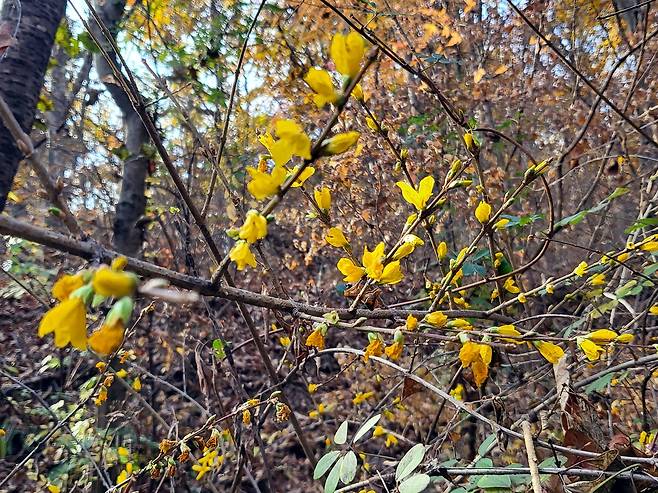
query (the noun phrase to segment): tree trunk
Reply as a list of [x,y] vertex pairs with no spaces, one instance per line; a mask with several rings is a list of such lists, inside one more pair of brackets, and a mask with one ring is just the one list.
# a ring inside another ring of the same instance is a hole
[[[137,256],[143,241],[143,230],[139,220],[144,214],[146,205],[145,186],[149,159],[144,156],[144,147],[149,141],[148,134],[134,108],[128,95],[121,86],[117,84],[110,65],[103,55],[100,53],[95,56],[96,71],[122,113],[126,132],[126,146],[130,156],[124,161],[122,185],[114,223],[114,246],[117,251],[132,256]],[[124,14],[126,0],[106,0],[96,3],[96,9],[105,26],[115,39],[120,21]],[[111,45],[106,39],[94,20],[90,21],[95,37],[100,41],[104,49],[110,56],[116,66],[120,66]]]
[[[36,106],[43,84],[57,28],[65,12],[66,0],[22,0],[22,17],[15,43],[8,51],[6,57],[0,63],[0,92],[26,133],[29,134],[34,120]],[[4,210],[7,196],[10,190],[22,156],[8,130],[0,123],[0,213]],[[11,4],[6,2],[6,10]]]

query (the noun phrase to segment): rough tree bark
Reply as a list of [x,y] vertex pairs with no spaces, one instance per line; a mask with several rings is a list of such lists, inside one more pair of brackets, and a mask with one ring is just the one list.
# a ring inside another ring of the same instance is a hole
[[[34,120],[36,106],[42,87],[57,28],[65,12],[66,0],[22,0],[22,18],[16,38],[16,42],[9,50],[6,57],[0,64],[0,92],[26,133],[29,134]],[[0,213],[4,210],[7,196],[10,190],[22,156],[8,130],[0,123]]]
[[[117,82],[110,65],[101,52],[95,56],[96,71],[122,114],[126,132],[126,146],[130,156],[124,161],[122,183],[119,201],[117,204],[114,225],[114,246],[117,251],[130,256],[136,256],[141,248],[143,237],[143,230],[139,223],[146,208],[145,184],[148,166],[148,159],[144,154],[144,147],[149,141],[148,134],[134,108],[128,95]],[[126,0],[105,0],[96,2],[96,11],[108,30],[115,40],[125,10]],[[103,48],[110,56],[115,66],[120,67],[112,45],[92,18],[90,25],[96,39],[100,41]]]

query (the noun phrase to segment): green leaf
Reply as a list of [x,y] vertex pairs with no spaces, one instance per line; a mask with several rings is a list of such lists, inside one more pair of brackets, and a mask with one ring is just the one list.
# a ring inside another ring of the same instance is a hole
[[317,463],[313,475],[313,479],[318,479],[326,473],[336,460],[340,454],[340,451],[335,450],[329,452],[321,457]]
[[333,468],[329,474],[325,482],[324,489],[324,493],[334,493],[338,484],[342,462],[344,461],[342,456],[335,464]]
[[399,487],[399,493],[420,493],[429,485],[430,481],[430,477],[425,474],[417,474],[410,477],[401,483]]
[[484,475],[478,480],[477,485],[479,488],[486,489],[507,489],[511,488],[512,484],[511,479],[509,475]]
[[484,456],[488,453],[489,449],[490,446],[495,442],[496,438],[496,434],[491,434],[481,443],[478,449],[478,455],[483,456]]
[[637,220],[629,227],[623,232],[626,234],[630,234],[637,230],[645,227],[658,225],[658,217],[651,217],[649,218],[645,218]]
[[599,377],[596,381],[592,382],[585,387],[584,392],[588,395],[594,392],[598,392],[602,390],[609,384],[610,384],[613,378],[613,374],[612,372]]
[[423,460],[426,450],[424,445],[419,443],[413,446],[401,459],[396,469],[395,479],[399,482],[405,478],[414,471]]
[[366,421],[357,431],[353,439],[353,443],[355,443],[368,433],[377,423],[381,419],[381,414],[377,414]]
[[225,345],[222,339],[216,339],[212,341],[212,346],[216,357],[220,359],[224,359],[226,357],[225,350]]
[[353,480],[356,474],[357,470],[357,458],[355,453],[350,450],[343,458],[341,462],[340,473],[340,478],[341,482],[347,485]]
[[339,427],[336,432],[333,440],[335,444],[341,445],[346,443],[348,430],[348,422],[346,419]]

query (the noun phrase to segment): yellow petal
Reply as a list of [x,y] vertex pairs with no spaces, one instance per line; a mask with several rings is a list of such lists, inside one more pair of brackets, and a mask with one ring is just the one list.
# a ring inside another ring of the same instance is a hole
[[263,238],[267,235],[267,219],[255,210],[251,210],[247,212],[245,221],[239,230],[239,237],[247,241],[247,243],[252,244]]
[[401,269],[399,261],[393,261],[384,266],[380,281],[383,284],[396,284],[400,282],[404,277]]
[[78,349],[85,350],[87,345],[86,328],[86,309],[83,300],[77,297],[69,298],[48,311],[41,320],[38,331],[38,335],[42,337],[51,332],[55,332],[55,345],[58,347],[64,347],[70,343]]
[[475,214],[476,218],[480,223],[484,224],[488,222],[492,211],[492,207],[487,203],[481,200],[476,209]]
[[[315,101],[319,109],[327,103],[335,103],[339,97],[334,88],[330,75],[324,70],[311,68],[304,79],[311,88],[314,91],[322,97]],[[323,102],[323,104],[318,104],[319,100]]]
[[339,270],[345,277],[343,280],[350,283],[354,283],[358,281],[362,278],[365,273],[365,269],[356,265],[351,259],[347,258],[341,258],[338,262],[337,266]]
[[345,152],[355,145],[360,137],[360,133],[355,131],[340,133],[328,139],[323,142],[323,154],[331,156],[341,154]]
[[[301,173],[297,179],[292,185],[293,188],[297,188],[302,186],[315,172],[315,168],[308,165]],[[299,168],[297,165],[291,172],[292,175],[296,174]]]
[[239,271],[243,270],[247,266],[256,267],[257,265],[256,260],[248,245],[247,241],[238,241],[234,246],[229,253],[229,259],[235,262]]
[[325,235],[325,240],[331,245],[338,248],[342,248],[350,244],[344,235],[341,229],[337,227],[333,227],[328,230],[326,237]]
[[578,338],[578,345],[585,355],[589,361],[595,361],[599,359],[601,353],[605,352],[605,349],[600,346],[596,345],[592,340],[585,338]]
[[136,279],[133,275],[119,271],[115,271],[104,265],[95,271],[92,281],[92,286],[96,294],[108,297],[114,297],[119,298],[132,295],[136,287]]
[[81,274],[73,275],[64,274],[54,284],[52,288],[52,294],[54,298],[60,301],[66,300],[73,291],[83,286],[84,282]]
[[334,62],[337,71],[348,77],[352,78],[356,76],[360,70],[361,62],[365,53],[365,44],[363,38],[357,33],[353,31],[346,36],[339,33],[335,34],[332,40],[330,48],[330,53],[331,57]]
[[112,354],[120,345],[123,340],[124,334],[124,327],[122,322],[119,318],[113,325],[107,325],[103,324],[100,329],[92,333],[89,339],[89,345],[92,350],[101,355],[106,356]]
[[446,325],[448,318],[445,314],[439,311],[429,313],[425,318],[425,321],[431,325],[435,327],[440,328]]
[[551,363],[556,364],[564,356],[564,352],[561,347],[557,345],[550,342],[544,341],[535,341],[534,344],[544,358]]
[[585,336],[589,340],[600,343],[607,343],[614,340],[618,337],[617,333],[609,329],[601,329],[593,331]]

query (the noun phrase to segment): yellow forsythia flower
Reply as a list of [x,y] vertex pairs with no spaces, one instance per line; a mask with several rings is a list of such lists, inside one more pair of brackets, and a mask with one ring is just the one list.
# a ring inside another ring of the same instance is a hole
[[631,343],[634,339],[634,335],[629,333],[623,333],[625,334],[620,334],[616,339],[617,342],[624,343]]
[[586,335],[585,338],[593,341],[599,343],[607,343],[614,340],[619,336],[616,332],[609,329],[598,329]]
[[605,352],[604,348],[596,344],[592,340],[585,338],[578,338],[577,342],[579,347],[583,352],[589,361],[595,361],[599,359],[601,354]]
[[578,277],[582,277],[586,272],[588,268],[588,266],[587,262],[583,261],[574,269],[573,274],[574,274]]
[[56,346],[61,348],[67,346],[70,342],[73,347],[84,351],[87,347],[86,318],[86,308],[83,300],[78,297],[73,297],[65,300],[48,311],[41,320],[38,331],[39,337],[43,337],[51,332],[55,333],[54,341]]
[[248,265],[252,267],[256,267],[257,265],[255,257],[251,251],[247,242],[241,240],[236,243],[229,253],[229,258],[236,263],[238,271],[241,271]]
[[267,148],[272,158],[277,166],[283,166],[290,161],[293,156],[298,156],[306,160],[311,159],[311,142],[309,138],[298,124],[291,120],[278,120],[275,124],[274,132],[280,140],[274,140],[270,134],[266,134],[259,139],[262,144]]
[[439,311],[435,311],[430,313],[426,315],[424,320],[431,325],[438,328],[445,326],[448,320],[448,318],[443,312]]
[[449,394],[454,398],[457,400],[462,401],[464,400],[464,391],[465,391],[464,387],[460,382],[455,388],[451,390]]
[[382,284],[395,284],[400,282],[403,278],[399,261],[394,261],[389,263],[384,266],[383,264],[385,244],[381,241],[371,253],[366,246],[362,257],[362,263],[365,269],[366,275],[372,279]]
[[[509,324],[511,325],[504,325],[497,328],[496,332],[501,335],[512,336],[519,336],[523,335],[514,327],[516,326]],[[502,341],[507,342],[518,344],[523,344],[523,340],[515,339],[503,338]]]
[[242,420],[243,424],[248,426],[251,422],[251,413],[248,409],[244,409],[242,413]]
[[47,486],[49,493],[60,493],[61,490],[60,489],[58,486],[50,484],[50,485]]
[[249,244],[252,244],[261,239],[266,237],[267,233],[267,219],[258,212],[252,209],[247,212],[245,221],[239,230],[239,237],[244,240]]
[[313,68],[312,67],[304,78],[304,80],[316,94],[313,95],[313,101],[319,109],[328,104],[334,104],[339,98],[339,94],[335,91],[333,83],[329,74],[324,70]]
[[324,239],[331,245],[338,248],[342,248],[350,244],[344,235],[341,229],[337,227],[331,227],[328,231]]
[[123,271],[128,264],[128,260],[127,257],[123,256],[119,256],[114,259],[111,263],[111,269],[119,271]]
[[[302,186],[315,172],[315,168],[310,166],[306,166],[296,179],[291,186],[294,188],[298,188]],[[290,171],[290,176],[296,175],[300,168],[300,166],[296,166]]]
[[140,391],[142,387],[140,378],[138,377],[136,377],[133,382],[132,384],[132,388],[136,391],[138,392]]
[[328,213],[331,207],[331,194],[329,188],[325,187],[320,188],[316,188],[314,191],[314,197],[317,204],[320,210],[325,211],[323,212]]
[[290,346],[291,342],[291,341],[290,337],[286,336],[283,336],[279,338],[279,341],[282,346],[286,348]]
[[332,39],[330,50],[330,55],[335,65],[338,72],[350,78],[354,78],[359,72],[365,52],[365,44],[363,38],[357,33],[353,31],[346,35],[337,32]]
[[494,224],[494,228],[497,230],[501,230],[505,228],[506,226],[510,221],[509,219],[505,218],[499,220]]
[[601,273],[595,275],[590,278],[590,282],[592,286],[601,286],[606,284],[606,282],[605,275]]
[[103,296],[119,298],[132,295],[137,285],[137,281],[134,275],[127,273],[113,270],[105,265],[96,270],[92,279],[92,286],[95,293]]
[[416,246],[420,246],[424,245],[424,241],[416,235],[411,234],[407,234],[404,238],[402,243],[394,253],[393,260],[399,260],[411,254],[415,250]]
[[248,190],[256,200],[261,200],[276,194],[278,192],[280,185],[286,180],[287,172],[283,166],[275,166],[270,174],[252,167],[247,167],[246,170],[252,179],[247,186]]
[[362,278],[365,273],[365,269],[355,264],[351,259],[343,257],[339,261],[337,265],[340,272],[345,276],[343,280],[349,283],[353,283],[357,282]]
[[519,293],[517,298],[520,303],[525,303],[527,302],[527,298],[525,294],[523,293]]
[[466,132],[463,136],[463,139],[466,146],[469,151],[473,151],[475,148],[475,141],[472,133],[469,131],[470,132]]
[[325,340],[321,330],[317,329],[312,331],[307,338],[304,344],[309,347],[314,347],[321,351],[325,348]]
[[355,131],[346,132],[338,134],[324,141],[322,149],[323,154],[330,156],[341,154],[345,152],[355,145],[360,137],[360,133]]
[[418,319],[410,313],[407,317],[405,324],[405,328],[410,331],[411,331],[415,330],[418,326]]
[[561,347],[557,345],[550,342],[544,341],[535,341],[534,344],[543,357],[548,361],[553,364],[557,364],[558,361],[564,356],[564,352]]
[[353,97],[359,101],[364,101],[365,97],[364,92],[361,85],[357,84],[354,88],[352,92]]
[[368,399],[374,396],[374,391],[370,391],[366,392],[358,392],[353,399],[353,404],[355,405],[359,405],[366,401]]
[[363,359],[366,363],[371,356],[381,356],[384,352],[384,344],[380,337],[374,337],[369,343],[365,350]]
[[372,435],[372,437],[377,437],[385,435],[386,433],[384,429],[381,425],[377,425],[374,429]]
[[520,293],[520,289],[515,285],[515,283],[514,279],[510,277],[511,278],[507,278],[503,286],[504,289],[510,293],[514,294],[519,293]]
[[488,203],[484,201],[480,201],[475,211],[475,215],[477,219],[481,224],[485,224],[489,221],[492,211],[492,207]]
[[658,305],[654,305],[649,308],[649,313],[652,315],[658,315]]
[[398,444],[398,439],[393,435],[389,433],[386,437],[385,445],[388,449],[390,447]]
[[555,293],[554,292],[555,287],[552,283],[548,283],[546,286],[546,293],[551,294]]
[[117,377],[124,378],[128,375],[128,372],[124,369],[120,369],[120,370],[116,372]]
[[447,255],[448,251],[448,247],[446,242],[442,240],[437,247],[437,253],[438,257],[440,260],[444,259]]
[[309,383],[307,387],[308,392],[311,394],[315,393],[317,390],[319,386],[318,384],[310,383]]
[[388,358],[392,361],[396,361],[401,357],[403,350],[403,343],[395,341],[392,345],[385,347],[385,353]]
[[61,302],[67,299],[72,292],[84,285],[83,277],[81,274],[71,275],[65,274],[58,279],[54,284],[52,288],[52,293],[53,297]]
[[400,181],[395,184],[401,189],[404,200],[415,207],[419,211],[424,209],[433,192],[435,181],[432,176],[427,176],[420,181],[417,189],[414,188],[406,182]]
[[124,327],[122,319],[118,319],[111,325],[104,324],[96,331],[91,334],[88,342],[91,349],[98,354],[105,356],[112,354],[120,346],[124,336]]

